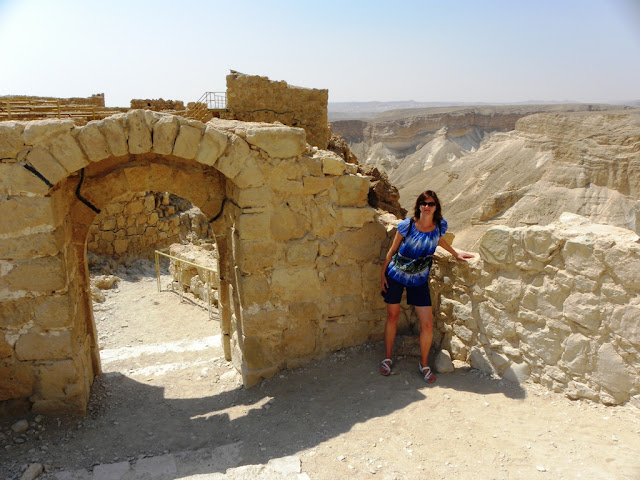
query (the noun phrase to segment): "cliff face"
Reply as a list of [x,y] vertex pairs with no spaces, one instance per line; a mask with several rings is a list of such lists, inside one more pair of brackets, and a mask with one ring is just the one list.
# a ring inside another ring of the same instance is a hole
[[[444,213],[457,237],[457,245],[471,249],[490,225],[501,224],[513,227],[536,224],[545,225],[554,221],[565,211],[582,215],[598,222],[640,231],[640,109],[605,110],[612,107],[590,105],[533,107],[489,107],[450,109],[431,109],[427,112],[411,111],[387,112],[364,124],[360,132],[353,120],[345,126],[349,146],[363,164],[375,166],[388,174],[390,181],[399,188],[401,206],[409,210],[419,192],[429,188],[436,190],[443,202]],[[342,122],[335,122],[332,127],[334,132],[340,131]]]

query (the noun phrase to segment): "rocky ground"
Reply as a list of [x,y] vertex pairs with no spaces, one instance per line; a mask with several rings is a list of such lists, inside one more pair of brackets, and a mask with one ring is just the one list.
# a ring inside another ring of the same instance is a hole
[[179,295],[166,287],[172,282],[166,274],[162,278],[162,292],[158,293],[152,264],[139,262],[127,268],[113,264],[93,277],[98,285],[94,307],[104,374],[95,380],[86,417],[32,415],[0,419],[0,479],[34,478],[63,480],[176,479],[324,479],[347,478],[415,479],[434,478],[479,479],[635,479],[640,478],[640,410],[633,404],[612,408],[569,399],[533,384],[519,385],[495,379],[458,363],[454,373],[439,375],[436,384],[427,387],[417,372],[417,358],[395,358],[393,375],[385,378],[377,373],[383,345],[371,344],[341,351],[301,368],[283,372],[251,389],[243,388],[241,378],[224,359],[217,315],[212,320],[201,302],[186,296],[181,304]]

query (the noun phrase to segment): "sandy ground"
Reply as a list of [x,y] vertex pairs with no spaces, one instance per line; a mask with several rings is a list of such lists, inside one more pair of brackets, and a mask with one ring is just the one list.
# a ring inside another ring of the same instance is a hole
[[[220,343],[218,318],[211,320],[202,303],[166,290],[171,279],[163,275],[162,292],[158,293],[151,263],[114,272],[122,279],[103,292],[106,301],[94,304],[104,374],[95,380],[86,418],[27,416],[0,419],[0,479],[18,479],[29,464],[36,462],[45,466],[39,479],[97,478],[97,466],[170,455],[186,457],[191,452],[233,449],[233,458],[226,463],[209,462],[194,477],[182,473],[171,478],[253,478],[233,474],[234,468],[244,465],[260,465],[285,457],[299,458],[300,472],[286,478],[333,479],[337,478],[426,479],[640,479],[640,410],[635,406],[607,407],[568,399],[534,384],[518,385],[496,379],[459,364],[453,373],[439,375],[436,384],[427,386],[417,372],[417,357],[396,358],[392,376],[383,378],[377,371],[383,348],[380,343],[344,350],[299,369],[284,371],[250,389],[244,389],[240,377],[225,360]],[[28,430],[16,433],[10,427],[20,420],[28,420]]]

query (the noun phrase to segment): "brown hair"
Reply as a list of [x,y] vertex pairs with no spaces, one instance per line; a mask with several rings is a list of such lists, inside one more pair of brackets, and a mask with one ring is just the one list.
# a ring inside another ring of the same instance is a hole
[[417,221],[420,217],[420,203],[426,201],[426,197],[432,197],[436,204],[436,209],[433,218],[433,222],[439,229],[442,218],[441,205],[437,195],[434,191],[430,190],[426,190],[420,194],[417,198],[414,209],[414,219]]

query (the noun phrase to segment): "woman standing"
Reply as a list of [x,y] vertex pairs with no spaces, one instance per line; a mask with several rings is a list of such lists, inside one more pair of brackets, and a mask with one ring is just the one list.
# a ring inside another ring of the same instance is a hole
[[442,238],[447,230],[447,222],[442,217],[441,206],[435,191],[427,190],[419,195],[416,201],[413,218],[403,220],[398,224],[397,231],[382,268],[381,277],[382,294],[387,305],[387,318],[385,326],[385,345],[386,355],[380,366],[380,373],[386,376],[391,373],[393,344],[395,340],[400,309],[400,302],[404,289],[407,288],[407,304],[413,305],[420,322],[420,335],[419,339],[421,356],[419,370],[427,383],[435,383],[436,377],[427,364],[433,333],[433,317],[428,279],[433,257],[436,247],[440,246],[453,255],[456,259],[465,261],[474,256],[465,252],[457,252]]

